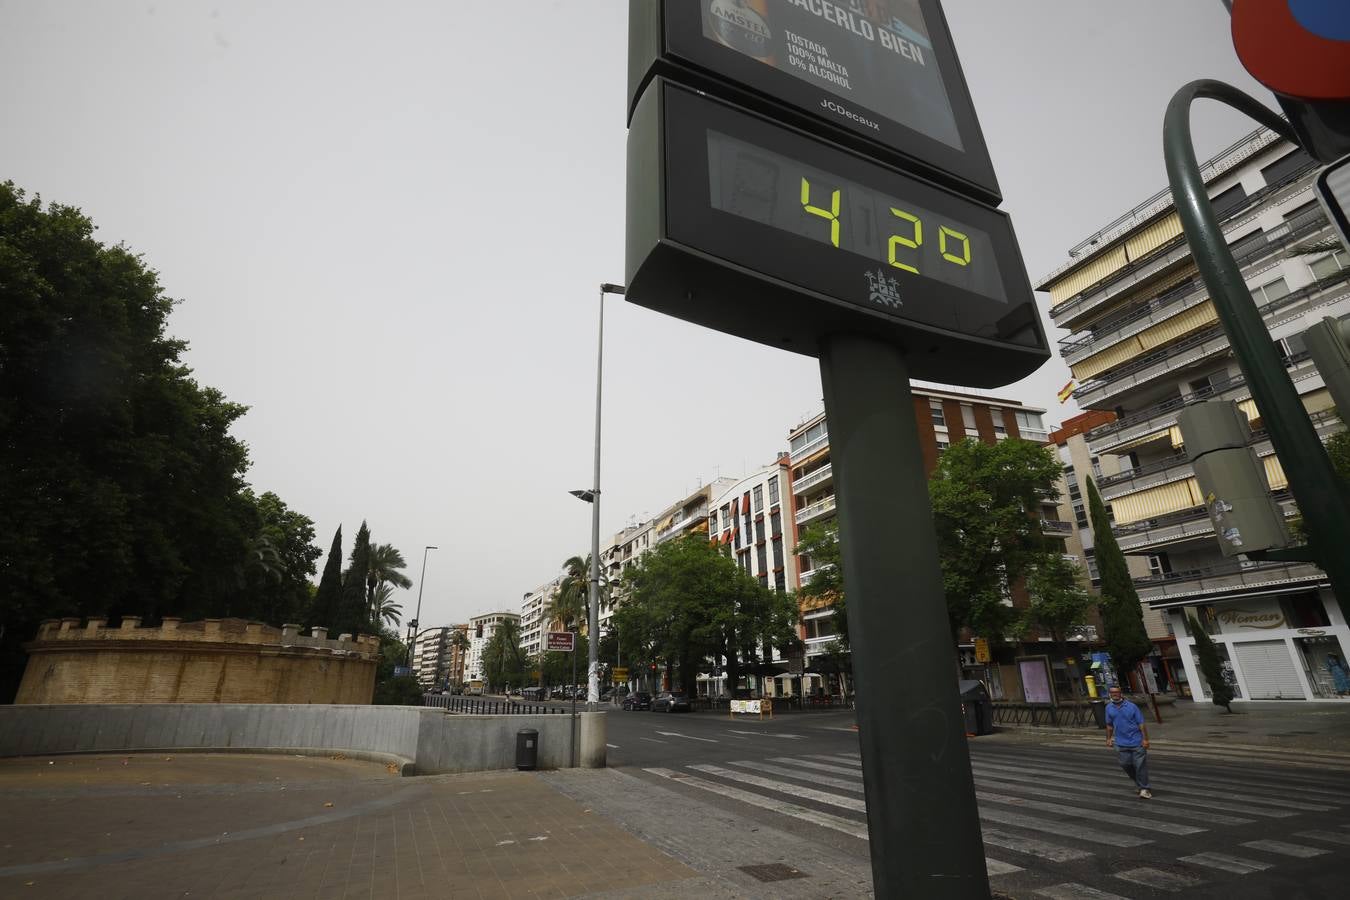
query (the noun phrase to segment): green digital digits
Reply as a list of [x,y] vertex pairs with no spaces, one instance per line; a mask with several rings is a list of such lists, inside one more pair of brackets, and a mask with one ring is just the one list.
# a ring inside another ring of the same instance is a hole
[[922,222],[917,216],[893,207],[889,210],[894,216],[913,223],[914,229],[913,239],[893,234],[890,239],[888,247],[888,263],[892,266],[917,274],[921,274],[916,267],[902,263],[897,260],[897,245],[917,249],[922,243]]
[[[970,263],[970,242],[967,236],[944,225],[940,227],[940,237],[939,248],[943,258],[958,265],[965,266]],[[958,256],[948,252],[948,237],[952,237],[961,243],[961,255]]]
[[840,189],[832,192],[830,210],[810,205],[810,182],[804,176],[801,180],[801,201],[803,208],[806,213],[830,220],[831,243],[835,247],[839,247],[839,237]]

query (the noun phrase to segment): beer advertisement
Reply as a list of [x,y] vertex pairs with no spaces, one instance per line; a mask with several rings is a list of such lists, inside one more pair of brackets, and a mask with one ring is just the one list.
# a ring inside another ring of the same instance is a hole
[[959,150],[964,149],[919,0],[702,0],[703,37],[797,78],[830,94],[820,101],[821,113],[880,130],[878,123],[868,121],[869,110]]

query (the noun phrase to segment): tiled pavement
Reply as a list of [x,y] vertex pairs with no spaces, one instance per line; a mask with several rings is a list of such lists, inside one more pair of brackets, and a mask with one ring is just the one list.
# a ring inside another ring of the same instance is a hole
[[412,898],[435,897],[497,898],[533,897],[689,895],[680,885],[699,874],[550,787],[542,776],[511,772],[399,779],[372,763],[275,757],[183,754],[179,756],[81,757],[0,761],[0,897],[121,898],[211,897]]

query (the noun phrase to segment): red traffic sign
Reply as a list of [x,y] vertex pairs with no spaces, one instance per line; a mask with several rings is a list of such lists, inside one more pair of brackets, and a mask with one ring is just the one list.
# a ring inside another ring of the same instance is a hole
[[572,632],[547,632],[546,647],[548,651],[569,652],[573,652],[575,648],[575,634]]
[[1271,90],[1289,97],[1307,100],[1350,99],[1350,6],[1343,0],[1235,0],[1232,6],[1232,36],[1239,60],[1253,77]]

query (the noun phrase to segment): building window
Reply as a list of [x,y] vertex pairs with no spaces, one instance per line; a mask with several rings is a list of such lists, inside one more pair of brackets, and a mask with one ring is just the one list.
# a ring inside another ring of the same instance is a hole
[[948,440],[938,439],[936,442],[938,452],[942,452],[949,448],[950,444]]
[[777,569],[782,569],[784,566],[784,556],[783,543],[780,537],[776,536],[773,542],[774,566]]
[[763,511],[763,489],[761,485],[757,485],[753,487],[753,511],[757,514]]
[[779,478],[776,474],[768,482],[769,492],[769,502],[772,507],[780,503],[780,497]]
[[780,569],[774,575],[775,588],[777,592],[782,593],[786,592],[786,585],[785,572]]
[[1005,423],[1003,419],[1003,410],[991,410],[994,432],[996,439],[1003,439],[1007,437],[1007,431]]
[[1026,431],[1045,432],[1043,424],[1041,414],[1024,411],[1015,411],[1015,417],[1020,430]]
[[1084,554],[1084,559],[1090,580],[1095,584],[1100,581],[1100,576],[1093,549],[1085,549]]
[[781,516],[779,511],[775,510],[771,513],[770,519],[771,523],[771,534],[776,539],[782,537]]
[[1307,351],[1306,343],[1303,334],[1296,333],[1274,342],[1277,349],[1283,358],[1290,359],[1304,355]]
[[1093,456],[1091,459],[1091,463],[1094,479],[1100,481],[1103,477],[1100,461],[1100,457]]
[[1314,278],[1320,280],[1331,276],[1346,268],[1350,268],[1350,254],[1341,249],[1336,249],[1326,256],[1309,264],[1309,268]]
[[756,541],[762,545],[765,539],[764,520],[762,517],[755,521],[755,531]]
[[961,404],[961,411],[963,424],[966,431],[972,435],[978,432],[974,409],[970,404]]
[[826,423],[824,419],[799,434],[793,436],[790,440],[790,450],[794,457],[806,446],[827,435]]
[[721,509],[722,527],[723,531],[734,527],[729,505],[724,505]]
[[1253,297],[1258,305],[1263,305],[1287,296],[1290,292],[1284,278],[1281,277],[1255,288],[1252,292]]
[[1072,507],[1076,524],[1080,528],[1086,528],[1090,527],[1090,520],[1083,503],[1080,501],[1073,503]]
[[1236,184],[1211,198],[1211,204],[1216,217],[1221,218],[1228,212],[1241,205],[1246,200],[1247,196],[1245,189],[1241,184]]
[[758,569],[762,578],[768,570],[766,546],[761,542],[757,548],[757,557]]
[[1157,577],[1168,574],[1172,571],[1168,557],[1166,553],[1148,555],[1148,563],[1151,576]]
[[1296,172],[1303,170],[1313,162],[1310,156],[1302,149],[1295,149],[1278,160],[1263,167],[1261,173],[1266,184],[1273,185],[1283,182]]
[[936,426],[946,427],[945,417],[941,401],[934,399],[930,399],[929,404],[932,423]]

